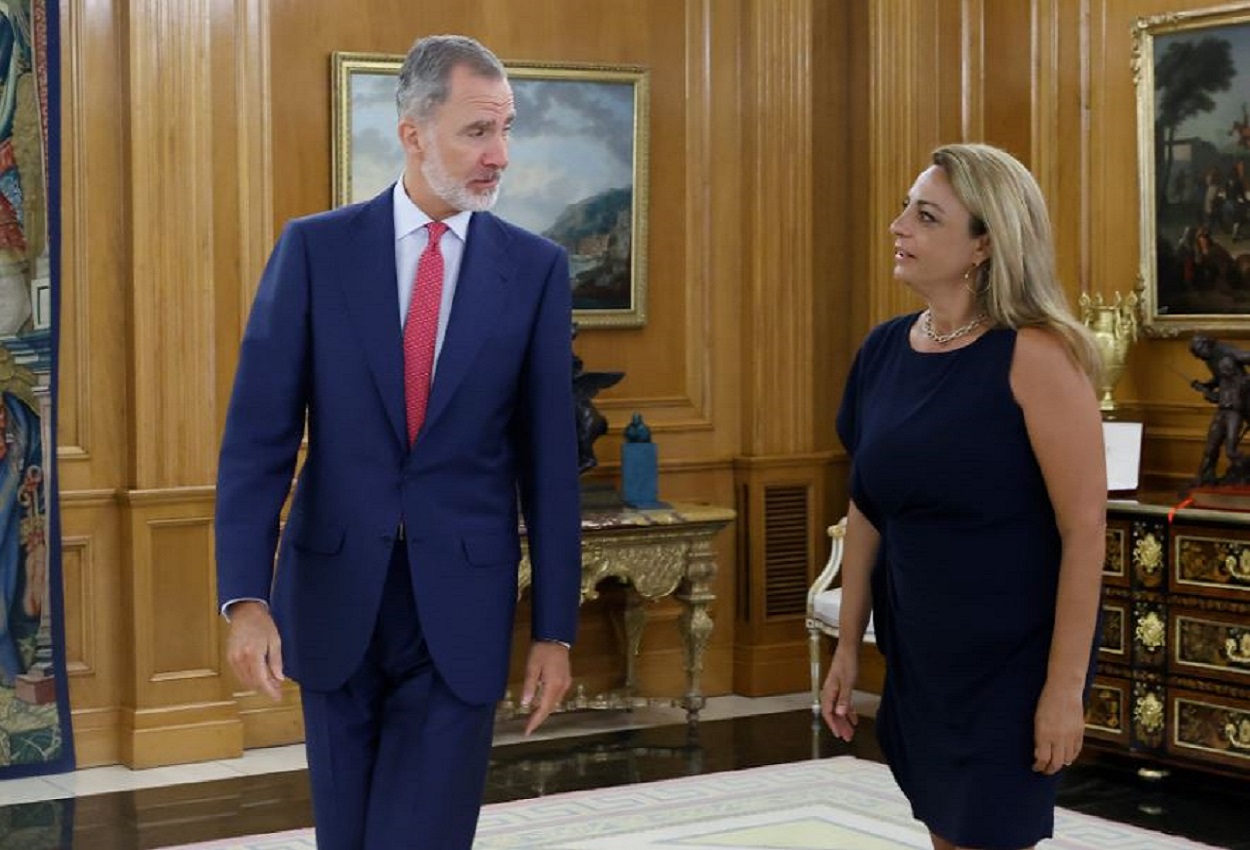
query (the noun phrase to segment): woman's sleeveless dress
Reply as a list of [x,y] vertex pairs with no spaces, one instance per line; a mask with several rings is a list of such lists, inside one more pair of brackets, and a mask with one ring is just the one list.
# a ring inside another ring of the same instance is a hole
[[876,635],[887,662],[884,694],[875,725],[886,759],[918,818],[936,835],[960,845],[993,850],[1018,850],[1051,835],[1057,778],[1033,772],[1035,708],[1045,680],[1054,615],[1061,547],[1053,508],[1008,380],[1017,333],[993,328],[964,348],[929,355],[915,351],[907,338],[916,314],[890,320],[872,332],[855,358],[838,418],[838,434],[852,456],[851,497],[883,538],[872,580]]

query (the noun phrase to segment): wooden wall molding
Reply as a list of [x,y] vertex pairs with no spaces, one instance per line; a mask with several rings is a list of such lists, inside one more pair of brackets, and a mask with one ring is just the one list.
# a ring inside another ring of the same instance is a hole
[[99,654],[102,647],[90,638],[97,634],[96,617],[105,607],[97,597],[97,585],[92,581],[97,567],[93,560],[92,536],[64,534],[61,543],[63,584],[67,595],[72,594],[74,604],[66,606],[66,615],[64,619],[66,670],[69,676],[96,676]]
[[121,501],[128,506],[135,508],[151,507],[153,506],[202,502],[211,502],[215,495],[215,486],[188,486],[157,489],[124,491],[119,494]]
[[69,490],[61,489],[58,495],[63,508],[67,506],[72,508],[95,507],[117,504],[120,497],[120,491],[112,489],[80,490]]
[[984,73],[985,31],[984,24],[986,0],[961,0],[961,83],[960,122],[963,140],[981,139],[984,135]]
[[246,324],[248,311],[260,277],[274,242],[272,174],[272,97],[270,89],[270,3],[266,0],[235,0],[236,80],[236,123],[240,193],[238,205],[239,237],[239,306],[235,326],[240,340]]
[[90,427],[92,409],[91,382],[74,380],[78,376],[87,374],[86,357],[90,350],[88,301],[72,283],[89,279],[92,242],[88,237],[88,204],[73,203],[75,190],[85,185],[88,154],[87,109],[86,87],[83,76],[86,60],[83,54],[90,43],[85,33],[85,0],[70,0],[68,12],[62,18],[62,92],[61,118],[63,202],[62,207],[62,274],[59,282],[62,318],[59,330],[60,381],[57,401],[58,427],[57,454],[63,474],[71,463],[89,461]]
[[234,139],[221,138],[223,144],[232,143],[234,148],[231,159],[237,172],[235,197],[223,196],[218,204],[221,211],[217,221],[226,232],[220,240],[219,262],[233,266],[233,274],[216,289],[217,320],[215,353],[216,435],[222,428],[232,386],[237,354],[258,283],[275,239],[273,184],[272,96],[270,58],[272,33],[270,21],[271,3],[266,0],[233,0],[233,42],[225,45],[219,37],[213,44],[219,67],[228,65],[233,77],[233,100],[220,110],[226,114],[234,130]]
[[128,246],[126,182],[130,163],[124,141],[128,101],[122,59],[127,34],[114,0],[63,0],[62,7],[61,199],[62,219],[58,385],[58,474],[63,491],[117,485],[125,454],[125,425],[129,411],[126,355],[128,318]]
[[133,0],[129,3],[128,64],[131,172],[132,258],[132,395],[131,480],[139,488],[157,488],[212,481],[217,453],[214,327],[215,168],[214,78],[211,60],[213,0],[185,0],[174,5],[163,0]]
[[139,769],[175,764],[237,757],[242,754],[243,736],[236,703],[231,700],[195,705],[184,705],[156,710],[143,710],[123,705],[118,718],[121,734],[120,760],[128,767]]
[[[687,0],[684,6],[686,45],[685,83],[687,92],[685,127],[687,137],[685,203],[685,228],[687,239],[685,278],[687,282],[685,337],[695,343],[685,348],[685,401],[691,411],[677,427],[689,430],[709,430],[712,426],[714,395],[710,354],[715,331],[712,320],[714,306],[712,284],[716,262],[713,246],[715,241],[711,211],[714,207],[712,170],[715,157],[713,126],[715,120],[713,80],[713,46],[711,36],[714,17],[711,0]],[[660,400],[639,399],[634,402],[641,408],[656,409]]]
[[781,3],[757,0],[747,3],[744,53],[748,72],[743,88],[750,100],[745,106],[744,256],[743,307],[744,346],[750,356],[743,359],[741,399],[743,407],[742,455],[782,454],[810,449],[814,440],[812,408],[814,389],[812,262],[812,122],[810,86],[812,8],[810,0],[793,0]]
[[934,4],[925,0],[894,0],[890,2],[868,2],[868,30],[870,67],[868,130],[868,173],[872,182],[869,190],[866,243],[869,247],[870,326],[911,309],[918,303],[908,290],[894,283],[887,225],[896,216],[900,202],[926,160],[928,152],[940,139],[935,123],[925,111],[921,94],[932,94],[936,81],[933,64],[936,53]]
[[1062,31],[1058,14],[1059,0],[1032,0],[1032,108],[1030,112],[1030,128],[1032,139],[1031,166],[1046,199],[1055,199],[1060,192],[1060,171],[1057,164],[1060,157],[1071,154],[1070,138],[1065,146],[1062,134],[1066,128],[1059,118],[1062,99],[1060,55],[1060,38]]
[[744,456],[733,459],[735,469],[746,471],[754,471],[758,470],[773,471],[790,468],[807,469],[827,463],[835,459],[840,455],[845,455],[845,451],[820,451],[783,455]]
[[119,708],[126,690],[127,662],[132,643],[131,629],[122,611],[122,553],[117,490],[60,492],[65,650],[73,720],[75,751],[78,767],[115,763],[120,759]]
[[121,757],[128,766],[138,767],[240,755],[244,737],[232,680],[224,668],[222,620],[217,613],[212,537],[213,489],[188,486],[164,492],[140,491],[124,494],[126,504],[122,588],[130,631],[130,678],[123,699],[120,735]]

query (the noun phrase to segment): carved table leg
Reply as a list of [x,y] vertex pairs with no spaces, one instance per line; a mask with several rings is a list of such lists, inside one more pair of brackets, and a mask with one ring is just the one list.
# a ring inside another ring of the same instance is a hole
[[626,646],[626,678],[625,685],[627,694],[633,696],[636,692],[636,660],[639,654],[643,629],[646,618],[645,601],[632,585],[626,585],[626,604],[624,614],[624,619]]
[[709,641],[713,625],[708,609],[715,596],[710,586],[717,570],[709,536],[701,536],[691,543],[685,579],[676,597],[683,606],[678,622],[685,647],[685,666],[687,677],[687,691],[684,700],[689,725],[697,724],[699,713],[705,702],[701,689],[701,674],[703,667],[703,655]]

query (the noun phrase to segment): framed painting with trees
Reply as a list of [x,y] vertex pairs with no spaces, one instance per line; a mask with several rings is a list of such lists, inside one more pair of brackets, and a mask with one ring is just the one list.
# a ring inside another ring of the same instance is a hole
[[1141,208],[1141,265],[1139,286],[1145,331],[1156,336],[1172,336],[1187,331],[1250,332],[1250,2],[1216,8],[1139,18],[1134,25],[1133,67],[1137,91]]

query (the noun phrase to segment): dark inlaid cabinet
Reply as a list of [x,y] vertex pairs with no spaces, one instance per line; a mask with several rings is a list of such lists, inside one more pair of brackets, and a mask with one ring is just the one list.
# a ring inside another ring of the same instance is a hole
[[1169,519],[1170,506],[1145,499],[1109,501],[1099,661],[1086,721],[1089,744],[1129,752],[1150,760],[1250,774],[1250,513],[1179,509]]

